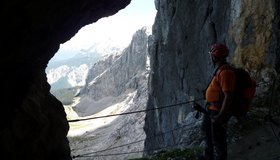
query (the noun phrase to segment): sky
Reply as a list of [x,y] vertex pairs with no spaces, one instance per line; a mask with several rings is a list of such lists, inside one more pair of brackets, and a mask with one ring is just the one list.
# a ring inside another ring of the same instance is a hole
[[154,0],[132,0],[130,4],[125,8],[120,11],[114,15],[100,19],[96,22],[83,27],[75,36],[65,43],[60,45],[60,49],[58,51],[55,56],[58,59],[68,58],[71,57],[83,49],[85,50],[89,48],[96,42],[102,42],[111,39],[116,45],[125,46],[126,47],[132,39],[132,35],[139,29],[145,26],[151,27],[153,25],[156,13],[157,12],[154,5]]

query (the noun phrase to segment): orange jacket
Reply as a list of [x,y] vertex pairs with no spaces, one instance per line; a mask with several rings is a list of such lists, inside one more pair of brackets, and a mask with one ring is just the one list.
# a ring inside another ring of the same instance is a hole
[[223,101],[224,95],[224,93],[230,91],[234,92],[235,86],[235,79],[236,79],[234,71],[227,65],[226,65],[224,66],[223,66],[218,70],[216,75],[214,76],[209,85],[206,91],[206,101],[211,103],[209,104],[211,104],[208,108],[208,109],[218,111],[220,111]]

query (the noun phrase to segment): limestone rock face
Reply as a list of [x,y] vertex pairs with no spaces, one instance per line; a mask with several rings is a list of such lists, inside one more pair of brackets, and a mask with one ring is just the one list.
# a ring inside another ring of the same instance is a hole
[[[149,84],[149,95],[148,109],[154,108],[188,101],[190,97],[203,98],[203,91],[207,85],[213,70],[210,59],[208,55],[209,48],[213,43],[218,42],[228,44],[230,51],[229,61],[239,67],[246,68],[258,82],[269,82],[276,81],[279,85],[279,79],[272,78],[279,75],[279,8],[279,2],[272,0],[265,1],[263,0],[250,0],[244,1],[240,0],[218,1],[214,0],[182,1],[156,0],[155,3],[158,11],[153,29],[153,36],[150,41],[149,46],[149,53],[151,56],[151,73]],[[165,134],[157,138],[149,138],[156,134],[165,133],[181,125],[186,116],[191,111],[189,103],[156,112],[150,112],[146,114],[145,130],[147,138],[145,145],[147,151],[152,151],[156,148],[174,147],[179,143],[182,132],[177,130],[169,134]],[[259,96],[267,94],[268,89],[264,87],[259,87],[258,92]],[[198,102],[203,104],[203,100]]]
[[[136,83],[134,83],[135,79],[137,82],[137,76],[136,78],[138,72],[142,72],[146,69],[147,47],[147,42],[148,36],[145,29],[137,31],[134,35],[130,45],[123,51],[122,55],[115,57],[115,59],[111,66],[110,66],[101,73],[100,76],[94,77],[91,79],[87,77],[88,85],[86,86],[87,90],[87,94],[93,96],[91,97],[95,100],[109,96],[117,96],[124,92],[127,88],[135,89],[137,88]],[[109,58],[107,64],[110,64],[111,60]]]
[[[119,96],[129,90],[137,90],[142,81],[146,71],[148,52],[147,48],[148,46],[148,35],[146,27],[144,27],[136,32],[133,36],[131,42],[127,48],[125,48],[123,52],[116,55],[112,55],[103,60],[101,60],[94,65],[90,70],[87,78],[85,86],[80,94],[81,98],[81,102],[74,107],[77,112],[84,116],[94,114],[88,110],[95,107],[94,111],[99,110],[97,106],[93,106],[94,102],[103,101],[102,99],[110,97],[113,99]],[[104,106],[101,107],[104,108]]]
[[0,61],[1,69],[1,90],[2,94],[1,101],[2,103],[0,120],[1,124],[0,135],[0,152],[3,157],[10,157],[7,159],[50,160],[62,160],[71,159],[69,145],[66,136],[69,128],[63,108],[62,104],[54,97],[49,93],[50,87],[47,81],[45,71],[48,62],[58,49],[60,44],[65,42],[75,35],[80,28],[88,24],[95,22],[100,18],[112,15],[130,3],[130,0],[102,0],[68,1],[64,0],[56,1],[45,0],[39,1],[23,1],[15,0],[13,1],[3,1],[0,8],[1,26],[2,33],[0,40],[0,48],[2,52]]
[[[97,62],[90,68],[86,79],[86,83],[84,89],[86,89],[88,85],[89,86],[93,79],[94,79],[105,71],[115,62],[115,60],[119,58],[119,55],[113,55],[113,54],[111,55],[107,57],[107,56]],[[83,94],[87,92],[85,91],[83,92],[80,93]]]

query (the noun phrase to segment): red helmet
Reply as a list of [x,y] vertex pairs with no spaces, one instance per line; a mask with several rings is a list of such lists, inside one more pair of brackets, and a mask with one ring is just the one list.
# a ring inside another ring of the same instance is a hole
[[229,51],[226,45],[218,43],[214,44],[213,44],[210,49],[209,54],[212,56],[220,58],[225,58],[229,55]]

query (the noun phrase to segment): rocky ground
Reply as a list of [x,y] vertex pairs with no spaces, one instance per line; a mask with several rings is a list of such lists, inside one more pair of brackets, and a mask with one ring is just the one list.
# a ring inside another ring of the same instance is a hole
[[[141,113],[130,114],[129,116],[125,115],[109,117],[105,118],[95,119],[70,123],[70,129],[68,134],[68,138],[70,142],[71,152],[74,160],[80,160],[115,160],[135,158],[142,157],[142,152],[144,144],[145,136],[143,129],[144,124],[145,112],[139,112]],[[137,110],[145,110],[147,93],[147,88],[145,87],[140,88],[138,91],[127,92],[118,97],[118,102],[110,106],[105,109],[90,116],[84,117],[79,117],[70,106],[66,106],[66,110],[69,119],[90,118],[98,116],[117,114],[127,112],[131,112]],[[126,153],[129,152],[136,152],[132,154],[118,154],[121,153]]]
[[246,122],[241,125],[237,126],[237,128],[233,128],[230,132],[232,135],[232,141],[229,145],[229,160],[280,160],[280,119],[279,114],[275,114],[271,116],[271,121],[266,113],[259,111],[255,110],[249,117]]
[[[229,160],[280,160],[280,129],[275,127],[275,126],[268,124],[260,126],[252,130],[248,131],[248,133],[237,142],[229,145]],[[270,128],[274,126],[274,129]],[[275,136],[274,134],[273,132],[275,132]]]

